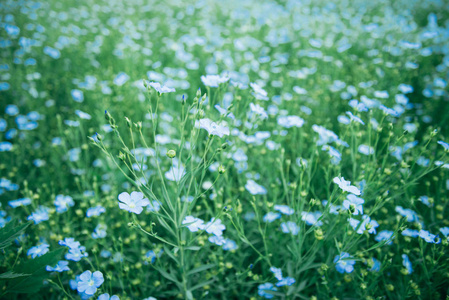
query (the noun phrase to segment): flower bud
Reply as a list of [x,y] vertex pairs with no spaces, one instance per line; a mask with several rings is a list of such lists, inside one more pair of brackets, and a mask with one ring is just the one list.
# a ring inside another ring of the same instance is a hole
[[224,174],[226,170],[226,168],[222,165],[221,164],[218,168],[219,175],[220,174]]
[[125,120],[127,125],[131,130],[132,128],[132,124],[131,120],[127,117],[125,115]]
[[135,128],[139,131],[143,130],[142,129],[142,122],[136,122],[138,123],[134,123]]
[[324,233],[322,229],[319,228],[315,230],[314,233],[315,237],[317,240],[321,240],[324,239]]
[[175,157],[176,155],[176,151],[171,149],[172,150],[168,150],[166,156],[167,154],[167,157],[171,158],[171,159]]

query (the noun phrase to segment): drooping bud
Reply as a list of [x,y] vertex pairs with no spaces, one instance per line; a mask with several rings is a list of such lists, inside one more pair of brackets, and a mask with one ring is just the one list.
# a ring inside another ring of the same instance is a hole
[[125,120],[127,125],[131,130],[132,128],[132,124],[131,120],[127,117],[125,115]]
[[142,129],[142,122],[138,121],[140,122],[134,123],[135,128],[139,131],[143,130]]

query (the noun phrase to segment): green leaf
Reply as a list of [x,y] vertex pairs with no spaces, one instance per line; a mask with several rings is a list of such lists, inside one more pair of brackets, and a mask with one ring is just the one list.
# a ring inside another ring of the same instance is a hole
[[215,281],[213,278],[212,280],[206,281],[205,281],[194,286],[189,290],[193,291],[204,286],[209,284]]
[[181,283],[173,276],[175,275],[170,274],[167,272],[159,268],[156,268],[161,275],[167,279],[175,283],[179,286],[181,286]]
[[201,249],[201,247],[197,246],[187,246],[189,247],[185,247],[186,250],[197,251]]
[[[178,260],[166,245],[164,245],[164,253],[165,253],[178,264],[179,264],[179,261]],[[176,252],[177,247],[175,250]]]
[[203,265],[193,269],[191,271],[187,272],[187,276],[190,276],[196,273],[198,273],[212,268],[216,266],[216,264],[205,264],[207,265]]
[[16,267],[14,271],[15,273],[30,274],[28,275],[13,279],[9,281],[6,292],[13,293],[35,293],[39,291],[43,284],[44,279],[48,276],[49,272],[46,271],[46,266],[49,265],[54,266],[58,262],[62,255],[65,250],[64,248],[61,248],[34,259],[31,259]]
[[26,276],[30,276],[30,274],[15,273],[11,271],[7,271],[7,272],[0,274],[0,279],[11,279]]
[[9,246],[14,240],[24,233],[26,229],[32,222],[29,222],[21,224],[16,226],[16,221],[12,221],[7,223],[5,227],[0,229],[0,250],[2,250]]

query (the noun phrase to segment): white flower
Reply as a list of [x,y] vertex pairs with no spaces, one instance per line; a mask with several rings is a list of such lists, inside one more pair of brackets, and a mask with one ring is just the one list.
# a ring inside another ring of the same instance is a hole
[[230,78],[226,76],[214,75],[207,75],[205,76],[201,76],[201,79],[203,83],[205,86],[214,87],[218,87],[219,85],[219,84],[227,82]]
[[343,177],[335,177],[333,180],[333,182],[339,185],[339,186],[342,190],[356,195],[360,195],[361,193],[359,189],[356,187],[349,184],[351,183],[350,181],[346,181]]
[[207,118],[196,121],[195,126],[200,128],[203,129],[207,130],[210,135],[215,135],[220,137],[221,138],[225,135],[229,135],[230,131],[225,122],[217,123],[216,123],[211,120]]
[[175,92],[175,90],[174,88],[170,88],[166,86],[164,86],[157,82],[150,82],[149,85],[153,88],[159,93],[161,94],[166,93]]
[[256,104],[250,103],[250,108],[252,112],[260,116],[261,119],[266,119],[268,118],[268,114],[264,111],[266,110],[258,104]]
[[253,180],[249,179],[251,180],[248,180],[245,186],[246,189],[253,195],[259,195],[257,194],[263,195],[267,193],[267,189],[262,186],[258,184]]
[[204,221],[198,218],[196,218],[192,216],[186,216],[182,223],[183,225],[190,224],[186,226],[192,232],[196,232],[199,230],[204,230],[205,227],[204,222]]
[[258,84],[254,83],[250,83],[251,88],[254,90],[253,96],[254,95],[256,99],[261,100],[268,100],[267,93],[264,89],[261,88]]
[[124,210],[135,213],[135,214],[139,214],[143,211],[143,207],[150,205],[149,199],[145,198],[143,193],[134,191],[131,195],[126,192],[121,193],[118,197],[119,201],[119,207]]
[[223,222],[219,219],[212,218],[210,222],[206,224],[205,228],[206,232],[211,233],[217,236],[222,236],[223,232],[226,229],[225,225],[224,225],[220,222]]

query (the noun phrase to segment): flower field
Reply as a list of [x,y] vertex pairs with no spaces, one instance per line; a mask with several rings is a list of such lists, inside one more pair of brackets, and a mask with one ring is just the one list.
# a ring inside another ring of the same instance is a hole
[[4,0],[0,5],[0,299],[314,299],[449,299],[449,4],[444,0],[346,1],[279,0],[243,1],[68,0],[62,1]]

